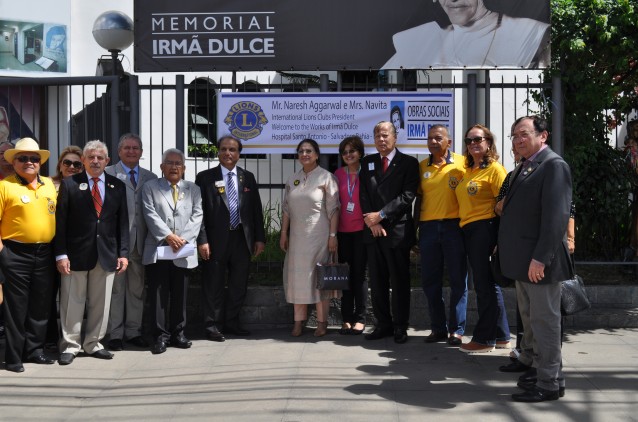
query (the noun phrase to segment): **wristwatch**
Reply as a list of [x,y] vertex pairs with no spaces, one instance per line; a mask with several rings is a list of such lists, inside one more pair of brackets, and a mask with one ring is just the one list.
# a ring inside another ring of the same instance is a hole
[[379,212],[379,216],[382,218],[380,219],[385,219],[386,217],[386,216],[383,210],[382,210]]

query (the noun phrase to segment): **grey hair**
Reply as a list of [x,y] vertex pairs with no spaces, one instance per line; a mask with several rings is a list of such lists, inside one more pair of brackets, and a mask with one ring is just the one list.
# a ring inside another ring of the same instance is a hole
[[118,145],[118,151],[121,149],[125,140],[130,139],[134,140],[139,144],[140,150],[143,150],[143,146],[141,138],[137,134],[129,133],[125,133],[120,137]]
[[162,156],[162,163],[166,161],[167,156],[171,154],[176,154],[180,156],[183,164],[184,162],[185,164],[185,155],[181,150],[174,148],[170,148],[166,150],[165,150]]
[[398,133],[397,129],[392,122],[388,121],[381,121],[375,125],[373,132],[373,134],[375,134],[379,131],[381,126],[387,124],[391,126],[391,130],[395,137],[399,136],[398,135]]
[[103,142],[98,140],[91,140],[86,143],[83,149],[83,156],[86,157],[89,151],[100,150],[104,151],[107,158],[109,157],[108,149],[107,145]]

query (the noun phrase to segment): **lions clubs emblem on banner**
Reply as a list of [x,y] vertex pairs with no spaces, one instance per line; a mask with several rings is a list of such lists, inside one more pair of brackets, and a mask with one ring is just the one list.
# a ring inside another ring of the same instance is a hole
[[256,137],[260,135],[263,129],[263,125],[267,124],[268,120],[265,115],[260,105],[254,102],[248,101],[238,102],[231,106],[227,115],[224,121],[228,126],[230,133],[234,136],[242,140],[248,140]]

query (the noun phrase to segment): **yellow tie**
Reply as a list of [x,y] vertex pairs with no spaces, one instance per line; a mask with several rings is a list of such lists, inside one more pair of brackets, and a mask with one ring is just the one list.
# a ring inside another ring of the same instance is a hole
[[173,191],[172,197],[173,195],[174,204],[177,205],[178,199],[178,189],[177,185],[173,184],[171,187]]

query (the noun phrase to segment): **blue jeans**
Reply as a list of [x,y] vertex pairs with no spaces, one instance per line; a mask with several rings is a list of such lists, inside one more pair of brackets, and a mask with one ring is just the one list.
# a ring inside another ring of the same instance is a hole
[[[462,335],[465,330],[467,302],[467,262],[462,232],[457,218],[448,220],[437,220],[421,222],[419,226],[419,243],[421,259],[421,274],[423,290],[428,302],[432,331],[438,333],[450,333]],[[448,270],[450,289],[449,320],[446,320],[445,304],[443,297],[443,284],[444,262]]]
[[508,322],[501,290],[494,280],[489,263],[489,259],[496,244],[498,228],[498,220],[494,218],[469,223],[463,227],[463,231],[468,257],[472,271],[479,317],[473,333],[472,341],[485,345],[495,345],[496,341],[510,341],[510,335]]

